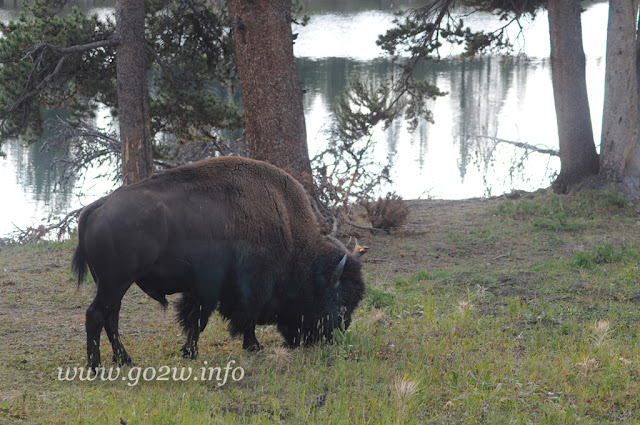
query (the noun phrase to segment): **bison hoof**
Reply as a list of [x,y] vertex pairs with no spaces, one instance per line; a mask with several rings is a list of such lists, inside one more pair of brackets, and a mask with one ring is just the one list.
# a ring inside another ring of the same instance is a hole
[[198,355],[198,351],[197,347],[187,346],[183,346],[181,349],[183,358],[191,360],[195,360],[196,359]]
[[263,349],[263,345],[262,347],[259,343],[253,343],[255,344],[245,345],[243,343],[243,349],[249,352],[257,352]]
[[292,342],[286,341],[282,344],[283,348],[290,349],[296,349],[300,347],[300,343],[296,342]]
[[90,373],[92,373],[99,374],[103,367],[100,363],[96,364],[88,363],[86,366],[86,370]]
[[121,366],[127,366],[131,367],[135,366],[135,364],[132,359],[128,356],[124,357],[120,357],[115,355],[113,357],[113,362]]
[[86,367],[87,370],[98,372],[102,367],[101,362],[100,356],[90,355]]

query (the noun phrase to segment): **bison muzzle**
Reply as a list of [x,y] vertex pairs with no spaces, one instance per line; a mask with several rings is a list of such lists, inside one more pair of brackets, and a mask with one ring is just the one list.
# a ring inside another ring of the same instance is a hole
[[97,293],[86,314],[88,368],[100,367],[100,335],[104,328],[112,346],[114,361],[124,365],[133,363],[119,338],[118,328],[121,299],[134,282],[148,295],[166,307],[166,294],[183,293],[177,308],[177,316],[187,338],[181,350],[186,358],[196,358],[199,334],[204,330],[210,316],[216,309],[228,320],[231,335],[243,335],[243,348],[254,351],[261,348],[255,334],[255,325],[276,324],[288,347],[331,339],[336,328],[349,327],[352,313],[363,296],[364,286],[359,262],[322,236],[304,188],[287,173],[267,163],[236,157],[225,157],[205,160],[166,171],[135,184],[123,187],[87,206],[80,216],[78,230],[79,242],[72,261],[72,268],[81,284],[89,270],[97,286]]

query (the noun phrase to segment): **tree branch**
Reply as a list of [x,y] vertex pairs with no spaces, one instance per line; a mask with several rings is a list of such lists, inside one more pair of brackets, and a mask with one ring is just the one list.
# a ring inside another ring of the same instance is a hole
[[150,45],[145,44],[145,50],[153,56],[154,60],[158,63],[167,79],[177,90],[180,90],[181,88],[177,83],[173,77],[173,74],[170,69],[168,65]]
[[[106,40],[100,40],[95,42],[67,47],[62,47],[43,42],[39,42],[27,50],[22,58],[2,62],[5,63],[30,60],[34,65],[22,92],[16,101],[6,106],[5,110],[10,113],[23,104],[27,100],[41,92],[61,71],[65,62],[71,55],[99,48],[115,46],[119,44],[119,39],[114,37]],[[34,78],[44,59],[44,55],[49,50],[55,51],[63,54],[56,64],[52,72],[45,76],[34,89],[27,91],[34,79]],[[0,125],[4,125],[5,119]]]
[[40,151],[52,151],[56,153],[52,163],[57,165],[60,172],[56,185],[62,185],[77,176],[80,170],[96,164],[101,164],[112,159],[119,161],[121,150],[121,143],[115,134],[108,134],[82,122],[77,123],[73,126],[58,116],[56,119],[48,120],[45,124],[48,131],[52,136],[46,138]]
[[29,243],[36,242],[44,238],[52,231],[57,230],[57,238],[59,239],[64,233],[68,233],[72,224],[78,217],[84,207],[81,207],[68,213],[61,219],[55,223],[47,226],[42,224],[37,227],[27,227],[26,229],[22,229],[14,225],[16,229],[13,233],[7,240],[10,241],[15,241],[19,243]]
[[[424,37],[421,44],[421,48],[424,48],[433,38],[441,24],[442,20],[449,14],[451,8],[454,4],[454,0],[447,0],[443,2],[436,0],[429,5],[414,13],[421,15],[420,17],[426,20],[435,13],[437,15],[431,31]],[[408,64],[403,67],[403,77],[396,84],[396,91],[398,94],[390,104],[388,109],[391,110],[404,96],[407,91],[409,82],[413,77],[413,72],[420,61],[425,58],[418,55],[413,55],[409,60]]]
[[512,141],[495,137],[488,136],[484,135],[467,134],[466,137],[473,138],[482,138],[491,140],[497,143],[504,143],[512,145],[526,150],[530,150],[538,153],[550,155],[555,156],[559,156],[559,151],[557,150],[544,147],[540,147],[533,145],[521,142]]
[[[61,71],[63,65],[66,60],[71,54],[65,54],[57,63],[55,68],[54,68],[53,72],[44,77],[42,81],[36,86],[36,88],[26,93],[23,92],[16,101],[6,107],[6,111],[11,112],[17,107],[31,97],[41,92],[44,87]],[[25,88],[29,86],[25,86]]]
[[104,47],[115,47],[120,43],[120,39],[116,37],[113,37],[105,40],[101,40],[81,45],[76,45],[68,47],[62,47],[43,42],[39,42],[33,46],[27,51],[25,56],[20,60],[25,60],[33,55],[33,54],[40,49],[48,49],[65,54],[69,54],[83,52]]
[[354,223],[350,221],[346,220],[345,223],[351,226],[359,229],[371,231],[373,233],[380,233],[389,234],[389,232],[385,230],[369,226],[362,226]]

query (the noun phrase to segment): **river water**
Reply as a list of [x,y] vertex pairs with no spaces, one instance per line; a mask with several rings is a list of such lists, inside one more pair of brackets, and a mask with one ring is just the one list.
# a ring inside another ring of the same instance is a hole
[[[559,170],[559,160],[535,153],[523,158],[521,150],[510,146],[468,136],[480,135],[554,148],[558,145],[550,68],[548,22],[546,12],[541,12],[534,21],[525,23],[523,36],[516,41],[516,48],[520,55],[513,57],[489,56],[469,61],[449,60],[423,67],[419,72],[449,94],[430,103],[436,123],[421,121],[414,133],[409,131],[405,122],[399,119],[387,129],[377,128],[374,134],[376,159],[383,163],[390,154],[394,156],[393,185],[382,190],[394,190],[407,199],[425,197],[456,199],[500,194],[515,189],[533,190],[548,185]],[[299,34],[294,47],[300,76],[307,91],[304,98],[309,146],[312,155],[325,146],[331,106],[336,96],[347,84],[351,72],[358,71],[373,81],[383,81],[395,71],[375,43],[377,36],[392,26],[393,14],[389,0],[316,1],[306,0],[305,5],[312,21],[305,27],[293,27]],[[6,156],[0,159],[0,237],[18,227],[36,224],[51,215],[87,204],[115,188],[115,182],[101,176],[105,169],[93,170],[67,187],[55,188],[57,169],[51,167],[53,153],[39,153],[39,144],[26,147],[18,140],[8,140],[2,146]],[[583,37],[587,63],[587,79],[594,134],[599,139],[601,124],[608,1],[583,3]],[[469,16],[468,22],[473,28],[492,29],[501,24],[495,17],[485,14]],[[18,2],[0,0],[0,19],[6,21],[18,16]],[[81,1],[88,10],[103,15],[113,13],[109,1]],[[395,7],[417,6],[420,2],[394,2]],[[442,54],[457,53],[454,47],[444,47]]]

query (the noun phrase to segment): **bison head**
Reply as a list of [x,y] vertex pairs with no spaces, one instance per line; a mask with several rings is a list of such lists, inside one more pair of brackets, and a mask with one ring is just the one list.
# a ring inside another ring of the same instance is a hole
[[280,331],[285,338],[287,345],[296,346],[302,343],[306,345],[322,341],[332,341],[335,329],[347,329],[351,322],[351,317],[354,310],[363,297],[365,288],[361,273],[361,266],[358,260],[343,252],[335,249],[326,254],[318,256],[311,267],[311,284],[307,287],[309,291],[298,297],[294,306],[289,309],[290,315],[280,318],[278,326]]

